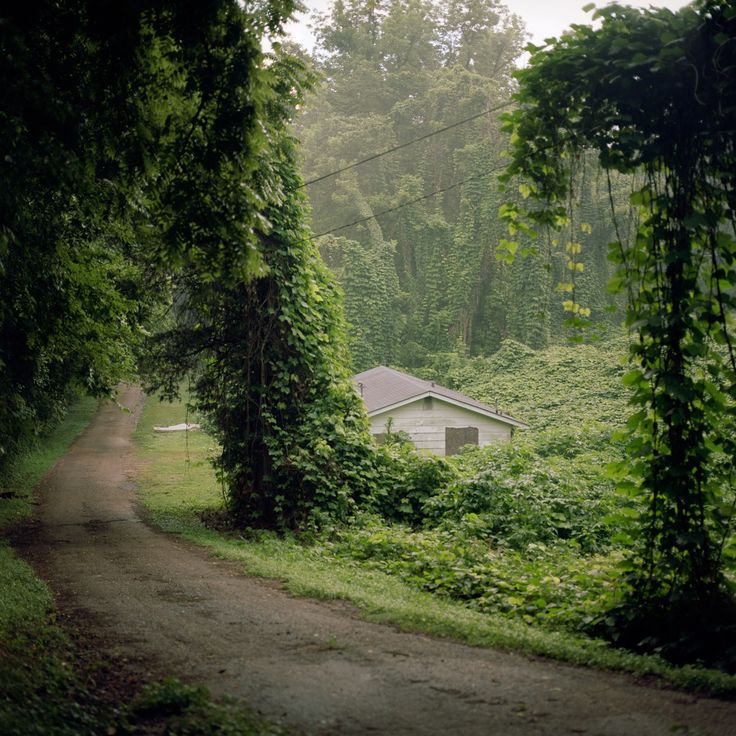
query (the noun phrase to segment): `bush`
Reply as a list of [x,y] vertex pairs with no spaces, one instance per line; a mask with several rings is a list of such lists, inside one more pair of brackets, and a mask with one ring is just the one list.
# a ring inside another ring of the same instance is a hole
[[435,524],[450,528],[456,525],[471,525],[477,535],[498,545],[524,551],[532,543],[549,544],[564,540],[586,553],[604,551],[610,544],[611,530],[605,520],[616,504],[610,483],[600,477],[597,485],[567,469],[564,463],[556,467],[551,461],[541,457],[528,448],[505,445],[489,447],[469,452],[459,461],[465,472],[474,471],[474,475],[456,480],[425,501],[423,509],[427,518]]
[[551,628],[577,630],[599,617],[609,599],[614,573],[615,556],[584,558],[563,547],[546,547],[540,544],[531,544],[523,554],[508,550],[499,553],[477,538],[474,530],[468,526],[417,532],[397,526],[388,527],[376,519],[366,522],[364,518],[362,524],[341,529],[327,546],[339,557],[357,560],[368,566],[399,577],[412,586],[445,597],[465,602],[470,607],[485,613],[494,613]]
[[419,454],[411,443],[399,434],[390,433],[386,444],[379,448],[379,477],[367,505],[371,510],[380,514],[387,520],[405,523],[416,526],[424,521],[424,507],[426,502],[459,476],[454,466],[443,457]]

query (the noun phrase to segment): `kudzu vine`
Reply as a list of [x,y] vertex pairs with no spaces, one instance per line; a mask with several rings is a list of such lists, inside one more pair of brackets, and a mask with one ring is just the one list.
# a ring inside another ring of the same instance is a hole
[[247,279],[228,273],[215,274],[204,280],[199,269],[189,268],[175,277],[174,324],[152,337],[143,367],[149,386],[174,396],[184,376],[192,376],[193,404],[202,412],[222,448],[215,464],[226,490],[231,522],[240,528],[302,529],[352,514],[377,473],[375,452],[363,403],[352,385],[341,291],[327,270],[305,225],[304,198],[296,168],[295,144],[286,127],[311,77],[298,60],[276,52],[268,69],[275,85],[263,124],[268,141],[246,186],[256,189],[265,181],[270,189],[261,191],[261,216],[267,224],[257,243],[262,272]]
[[[616,622],[617,635],[657,643],[697,630],[703,611],[719,611],[724,620],[733,614],[724,567],[733,563],[733,459],[736,448],[733,419],[736,396],[736,349],[733,332],[736,285],[736,129],[736,8],[730,3],[708,0],[676,12],[610,5],[595,11],[601,27],[575,26],[551,45],[534,48],[529,67],[519,72],[518,108],[505,117],[512,138],[512,161],[504,177],[506,185],[520,176],[527,206],[508,205],[503,212],[514,230],[566,224],[577,168],[588,150],[596,151],[602,169],[626,175],[635,186],[630,200],[639,220],[630,239],[622,226],[610,254],[617,266],[615,286],[627,294],[626,322],[633,337],[630,352],[635,367],[623,379],[634,390],[634,411],[628,423],[628,463],[618,470],[619,485],[640,508],[639,531],[626,564],[627,591]],[[567,306],[577,327],[585,324],[585,307],[573,297]]]

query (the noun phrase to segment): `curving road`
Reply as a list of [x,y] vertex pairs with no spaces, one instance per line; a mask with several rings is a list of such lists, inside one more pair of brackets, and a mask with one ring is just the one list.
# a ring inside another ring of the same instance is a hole
[[736,704],[645,686],[624,675],[604,673],[397,631],[390,627],[361,621],[350,606],[292,598],[274,583],[241,575],[233,566],[145,525],[136,512],[135,467],[130,438],[143,400],[139,391],[131,386],[120,397],[129,414],[108,403],[42,484],[38,529],[28,551],[29,557],[56,593],[63,611],[84,618],[104,654],[125,658],[142,672],[168,672],[209,686],[215,694],[239,697],[269,718],[315,734],[461,734],[490,736],[588,734],[592,736],[661,736],[673,734],[727,736],[736,734]]

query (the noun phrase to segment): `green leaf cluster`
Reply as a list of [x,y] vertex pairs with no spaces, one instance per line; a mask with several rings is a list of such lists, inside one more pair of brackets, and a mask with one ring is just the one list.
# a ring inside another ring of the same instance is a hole
[[612,557],[583,557],[560,548],[536,544],[523,554],[509,550],[498,552],[477,536],[471,528],[433,529],[412,532],[399,526],[390,527],[380,522],[365,520],[362,525],[337,532],[334,540],[326,543],[326,549],[334,556],[360,561],[367,566],[396,576],[413,586],[440,596],[465,602],[472,609],[548,628],[579,631],[601,614],[615,584],[615,564]]
[[[506,138],[496,114],[482,114],[508,101],[513,89],[514,58],[521,51],[523,32],[518,20],[501,5],[481,2],[464,5],[436,0],[417,0],[411,3],[377,2],[369,10],[359,2],[335,3],[320,20],[314,66],[325,78],[298,118],[296,130],[303,144],[303,177],[318,180],[308,186],[314,232],[336,231],[318,239],[321,252],[345,291],[351,350],[359,370],[382,363],[421,367],[427,353],[459,349],[477,354],[492,354],[507,337],[537,348],[565,340],[567,315],[559,304],[558,283],[571,281],[565,262],[552,256],[551,250],[523,232],[509,240],[499,211],[504,199],[497,186],[496,173],[503,169]],[[578,207],[580,222],[592,223],[592,230],[575,236],[586,246],[574,262],[586,271],[576,273],[578,303],[591,311],[590,320],[608,330],[621,319],[605,311],[622,300],[604,290],[613,268],[605,256],[614,232],[607,220],[608,192],[591,167]],[[362,159],[424,136],[428,138],[333,176],[320,177]],[[518,255],[542,254],[541,260],[513,256]]]
[[110,394],[118,381],[134,377],[136,354],[159,304],[167,298],[169,269],[197,267],[203,280],[225,271],[247,277],[261,268],[256,235],[268,227],[261,215],[264,194],[274,187],[268,176],[253,177],[266,142],[262,120],[270,115],[272,100],[289,92],[274,85],[260,44],[263,35],[277,33],[294,5],[287,0],[260,4],[254,11],[227,0],[199,3],[194,9],[176,2],[147,2],[113,5],[82,0],[15,5],[4,13],[0,50],[0,84],[4,90],[0,118],[0,377],[0,466],[61,413],[69,391]]
[[610,546],[612,530],[607,520],[616,509],[618,503],[611,484],[602,474],[579,473],[580,462],[554,462],[553,458],[542,456],[534,446],[492,446],[462,456],[460,469],[461,479],[447,485],[425,503],[424,509],[427,519],[448,529],[471,527],[475,536],[489,541],[494,547],[524,550],[530,545],[546,545],[564,541],[584,553],[603,551]]

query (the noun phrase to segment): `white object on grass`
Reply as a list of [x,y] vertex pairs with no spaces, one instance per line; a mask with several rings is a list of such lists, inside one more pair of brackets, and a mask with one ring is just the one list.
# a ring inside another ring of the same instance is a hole
[[200,428],[200,424],[186,423],[181,423],[176,425],[166,426],[154,426],[153,429],[156,432],[167,432],[184,431],[195,430]]

